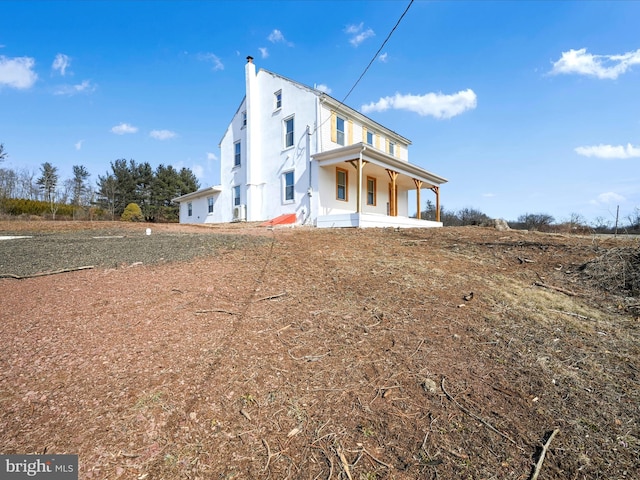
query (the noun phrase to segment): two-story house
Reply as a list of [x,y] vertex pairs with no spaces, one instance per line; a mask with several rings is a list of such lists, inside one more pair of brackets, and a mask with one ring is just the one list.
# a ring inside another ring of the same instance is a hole
[[439,188],[447,180],[409,162],[408,154],[409,140],[322,92],[263,69],[257,71],[252,57],[247,57],[245,68],[246,94],[220,142],[221,183],[174,199],[180,206],[180,223],[217,223],[237,221],[267,221],[279,218],[281,222],[314,225],[321,227],[432,227],[443,226],[439,221],[425,221],[408,217],[410,191],[415,191],[416,211],[420,211],[421,191],[435,192],[436,211],[439,212]]

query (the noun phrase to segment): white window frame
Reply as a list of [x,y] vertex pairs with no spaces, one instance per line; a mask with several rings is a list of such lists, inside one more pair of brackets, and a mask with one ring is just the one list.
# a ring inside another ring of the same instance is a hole
[[244,111],[242,113],[242,128],[246,127],[247,123],[247,113],[248,112]]
[[234,167],[238,167],[241,166],[242,150],[241,145],[241,141],[236,141],[238,142],[234,142]]
[[[293,115],[283,120],[283,144],[285,150],[294,147],[294,143],[295,139],[294,137],[295,133],[295,124],[294,117]],[[291,132],[287,132],[287,126],[290,121],[292,126]],[[290,144],[288,144],[289,136],[290,134]]]
[[241,198],[240,185],[236,185],[232,187],[232,205],[233,207],[241,205]]
[[192,217],[193,215],[193,206],[192,202],[188,202],[187,205],[188,217]]
[[[347,120],[344,118],[337,115],[336,116],[336,143],[343,146],[345,145],[345,139]],[[342,122],[342,130],[338,129],[339,123],[340,122]]]
[[390,141],[389,141],[389,155],[395,156],[396,152],[395,153],[396,145],[394,142]]
[[[366,139],[366,143],[371,146],[375,145],[374,144],[375,138],[375,133],[371,131],[367,131],[366,134],[367,138]],[[370,141],[369,142],[369,137],[372,140]]]
[[[282,189],[283,187],[282,194],[283,204],[294,203],[295,199],[295,175],[294,170],[291,170],[283,172],[282,177]],[[289,174],[291,177],[292,182],[289,186],[287,183],[287,177]],[[288,193],[290,192],[291,198],[287,198]]]
[[[336,169],[336,200],[341,201],[348,202],[348,198],[349,180],[348,170],[338,167]],[[340,184],[340,174],[344,174],[344,184]],[[342,191],[342,197],[340,196]]]
[[282,107],[282,90],[277,90],[279,91],[274,92],[274,110],[280,110]]

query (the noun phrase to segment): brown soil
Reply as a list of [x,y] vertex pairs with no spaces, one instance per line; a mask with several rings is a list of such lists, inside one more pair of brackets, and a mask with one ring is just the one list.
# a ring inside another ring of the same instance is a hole
[[33,234],[33,239],[0,241],[0,263],[13,269],[0,274],[31,276],[34,268],[7,258],[53,257],[47,271],[87,265],[63,245],[97,236],[120,237],[96,268],[22,279],[0,278],[0,453],[77,453],[81,479],[211,479],[216,478],[331,479],[529,479],[551,432],[557,429],[540,469],[540,479],[632,479],[640,469],[640,341],[638,292],[621,279],[611,255],[625,259],[625,278],[637,278],[638,241],[586,238],[466,227],[425,230],[370,230],[262,229],[255,226],[193,227],[155,224],[149,240],[164,246],[163,257],[154,256],[155,245],[138,240],[145,225],[32,222],[0,222],[0,234]]

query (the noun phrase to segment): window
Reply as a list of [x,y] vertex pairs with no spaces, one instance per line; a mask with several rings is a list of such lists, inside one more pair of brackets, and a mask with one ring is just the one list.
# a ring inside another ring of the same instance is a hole
[[282,90],[275,92],[274,97],[275,95],[275,110],[277,110],[281,108],[282,106]]
[[188,212],[188,216],[191,217],[193,213],[192,203],[190,201],[187,205]]
[[294,143],[294,116],[284,120],[284,147],[287,148],[293,147]]
[[214,202],[214,198],[212,197],[208,197],[207,202],[208,200],[208,213],[212,213],[213,211]]
[[376,179],[372,177],[367,177],[367,199],[366,201],[367,205],[375,206],[376,204]]
[[343,201],[348,201],[348,189],[347,191],[348,183],[348,171],[338,168],[336,170],[336,199]]
[[241,164],[241,142],[236,142],[234,145],[235,152],[234,155],[234,166],[240,166]]
[[283,174],[284,194],[284,202],[292,202],[294,199],[294,188],[295,190],[294,181],[294,171],[290,171]]
[[389,149],[388,153],[391,155],[395,155],[395,143],[391,142],[389,142]]
[[366,143],[369,145],[373,145],[374,137],[374,133],[370,131],[367,131],[366,134]]
[[245,111],[243,112],[242,113],[242,126],[245,127],[246,127],[247,123],[247,112]]
[[344,119],[340,117],[336,117],[336,142],[341,145],[344,145],[345,139],[345,121]]
[[239,206],[240,204],[240,186],[234,186],[233,189],[233,206]]

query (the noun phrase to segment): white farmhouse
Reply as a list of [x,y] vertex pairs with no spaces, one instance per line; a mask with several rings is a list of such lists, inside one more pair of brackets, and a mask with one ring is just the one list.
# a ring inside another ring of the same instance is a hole
[[322,227],[437,227],[443,223],[409,218],[409,191],[416,191],[416,210],[420,211],[421,192],[426,189],[435,193],[436,212],[440,213],[439,188],[447,180],[408,162],[409,140],[322,92],[262,69],[257,72],[251,56],[245,67],[246,94],[220,142],[221,183],[174,199],[180,206],[180,223],[219,223],[237,221],[307,224]]

